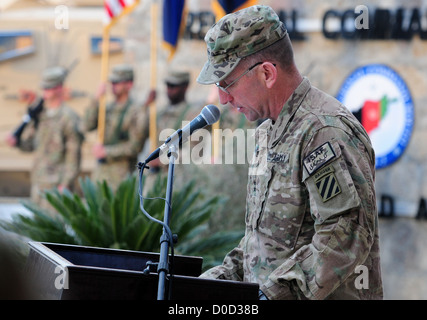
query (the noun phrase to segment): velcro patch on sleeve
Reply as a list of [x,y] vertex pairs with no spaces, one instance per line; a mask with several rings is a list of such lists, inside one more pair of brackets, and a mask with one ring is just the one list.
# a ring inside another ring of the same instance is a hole
[[304,166],[309,174],[310,175],[311,175],[326,163],[332,159],[336,157],[336,156],[330,143],[326,141],[326,143],[316,149],[312,152],[306,157],[304,158],[303,162]]
[[315,183],[322,201],[325,202],[332,198],[341,193],[341,189],[339,185],[333,169],[332,165],[330,165],[320,170],[314,175]]

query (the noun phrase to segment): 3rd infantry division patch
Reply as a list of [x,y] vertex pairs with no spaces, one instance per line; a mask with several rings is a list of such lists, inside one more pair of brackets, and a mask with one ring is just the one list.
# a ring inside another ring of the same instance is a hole
[[320,174],[316,177],[315,178],[315,183],[321,198],[323,202],[325,202],[332,198],[340,193],[341,193],[341,189],[331,167],[328,167],[321,171],[325,174]]

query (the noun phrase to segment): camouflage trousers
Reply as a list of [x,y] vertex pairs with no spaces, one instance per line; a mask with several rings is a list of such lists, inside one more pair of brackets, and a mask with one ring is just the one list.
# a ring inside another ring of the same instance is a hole
[[[106,181],[109,186],[114,190],[116,190],[122,181],[129,177],[132,173],[130,169],[129,160],[124,160],[114,161],[103,163],[102,162],[98,163],[92,174],[92,179],[99,182]],[[137,169],[136,167],[137,163],[135,161],[135,170]]]
[[52,206],[47,200],[44,195],[45,191],[51,190],[57,187],[57,185],[55,184],[43,183],[33,183],[31,187],[31,200],[35,203],[41,208],[45,210],[49,215],[53,217],[57,215],[56,210]]

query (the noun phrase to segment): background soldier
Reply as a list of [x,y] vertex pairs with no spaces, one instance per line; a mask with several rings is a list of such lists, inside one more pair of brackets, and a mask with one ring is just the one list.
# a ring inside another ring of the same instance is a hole
[[[132,67],[128,65],[118,65],[113,67],[109,79],[114,97],[114,101],[110,102],[106,107],[104,140],[102,144],[98,143],[95,144],[93,150],[94,155],[98,160],[93,176],[94,180],[102,181],[106,180],[110,186],[114,189],[118,186],[120,182],[135,171],[137,163],[137,158],[142,149],[145,142],[148,137],[149,128],[148,121],[147,107],[154,99],[154,92],[151,92],[143,107],[134,102],[131,96],[131,90],[133,86],[134,74]],[[96,129],[98,126],[98,113],[99,107],[97,101],[101,95],[105,94],[106,88],[105,84],[101,84],[98,90],[97,95],[92,107],[88,108],[85,115],[85,129],[89,131]]]
[[42,76],[41,88],[43,89],[43,97],[37,108],[30,108],[31,120],[25,127],[20,137],[10,133],[6,142],[11,146],[16,146],[25,151],[35,151],[35,157],[31,177],[32,184],[31,193],[32,200],[44,207],[49,207],[46,200],[42,196],[42,191],[56,187],[61,191],[65,188],[73,190],[76,179],[80,171],[81,153],[81,146],[84,138],[80,127],[81,125],[79,116],[70,108],[64,104],[64,89],[63,85],[67,72],[62,67],[53,67],[45,70]]
[[[167,88],[167,92],[168,104],[161,109],[160,110],[157,117],[157,131],[159,138],[159,146],[166,140],[166,138],[177,130],[183,127],[183,122],[192,120],[197,115],[191,104],[186,100],[186,95],[190,81],[190,76],[189,72],[181,71],[170,71],[165,79],[165,83]],[[154,171],[158,171],[160,167],[167,168],[168,161],[165,153],[161,157],[153,161],[150,166]],[[188,150],[189,143],[188,141],[179,153],[179,158],[182,159],[182,154],[183,150]],[[183,163],[179,159],[178,164]]]

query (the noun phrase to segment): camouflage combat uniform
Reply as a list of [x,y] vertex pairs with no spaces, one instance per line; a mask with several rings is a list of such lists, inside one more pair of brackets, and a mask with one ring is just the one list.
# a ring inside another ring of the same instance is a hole
[[[374,184],[374,152],[365,131],[349,111],[338,102],[310,85],[306,78],[287,102],[275,124],[268,119],[257,129],[258,139],[256,154],[251,165],[248,188],[245,236],[240,243],[225,259],[223,265],[207,271],[202,277],[236,280],[259,283],[262,291],[271,299],[307,298],[312,299],[382,299],[382,289],[379,250],[378,225]],[[357,289],[355,283],[359,274],[354,271],[357,266],[366,266],[369,271],[368,289]]]
[[[43,196],[43,191],[54,188],[59,186],[67,188],[72,191],[76,180],[80,172],[81,154],[81,147],[84,137],[82,132],[80,119],[77,113],[63,103],[57,107],[53,108],[45,106],[37,116],[32,117],[19,139],[17,146],[23,151],[31,152],[35,151],[34,163],[31,174],[31,199],[44,208],[51,209],[51,207]],[[45,69],[42,75],[41,82],[41,88],[44,90],[50,90],[55,88],[62,87],[68,71],[61,67],[57,66]]]
[[[107,104],[105,117],[104,140],[107,156],[104,162],[98,162],[93,174],[94,179],[100,181],[105,180],[114,188],[118,186],[121,181],[136,170],[137,160],[138,155],[141,151],[145,142],[148,137],[148,117],[145,110],[140,106],[134,103],[131,98],[124,103],[120,104],[113,102]],[[85,122],[86,130],[93,130],[97,128],[98,122],[98,107],[92,107],[87,110],[85,117]]]
[[[182,101],[181,103],[174,105],[169,106],[162,110],[159,114],[157,123],[157,127],[159,139],[159,145],[164,143],[165,139],[179,129],[186,125],[190,120],[192,112],[191,110],[191,106],[187,101]],[[166,154],[161,155],[162,163],[167,164],[168,162]],[[184,144],[183,150],[188,150],[189,142]],[[179,152],[179,159],[182,159],[182,149]],[[181,163],[181,160],[177,160],[177,163]]]
[[[170,70],[165,79],[165,85],[173,87],[180,87],[180,92],[184,92],[182,96],[182,100],[179,102],[172,102],[171,98],[168,95],[169,103],[160,110],[157,117],[157,131],[159,139],[159,145],[163,143],[166,139],[177,130],[183,127],[197,115],[193,107],[185,98],[185,93],[190,82],[190,73],[185,71]],[[186,142],[178,151],[178,159],[176,160],[176,164],[182,164],[183,158],[185,163],[189,163],[190,142]],[[166,153],[159,156],[163,165],[161,166],[166,172],[168,166],[169,160]]]
[[20,140],[19,149],[26,151],[35,151],[34,165],[31,173],[32,185],[31,195],[33,200],[40,203],[42,199],[40,193],[41,191],[62,185],[72,190],[76,179],[80,171],[81,153],[81,147],[83,139],[83,134],[80,127],[80,118],[73,110],[63,104],[57,109],[49,109],[45,108],[40,115],[38,125],[36,129],[33,121],[30,125],[24,132]]
[[165,109],[159,112],[157,128],[160,136],[161,131],[167,129],[171,129],[174,131],[172,133],[177,130],[183,126],[183,121],[188,121],[189,117],[188,115],[191,108],[190,104],[185,101],[181,102],[181,103],[171,106],[166,107]]
[[[149,126],[148,109],[138,104],[133,101],[128,91],[129,97],[123,104],[116,101],[108,103],[105,108],[104,138],[103,143],[106,153],[106,158],[98,161],[95,169],[93,173],[93,179],[97,181],[106,181],[114,190],[128,176],[136,170],[138,155],[142,150],[149,133]],[[109,76],[109,80],[112,84],[123,82],[134,82],[134,72],[132,66],[125,64],[120,64],[113,67]],[[99,108],[95,100],[92,106],[87,109],[84,120],[85,130],[89,131],[97,129]]]
[[[369,138],[363,127],[347,109],[335,99],[313,87],[305,77],[282,108],[275,123],[270,118],[257,127],[255,153],[249,169],[246,207],[245,234],[238,246],[225,257],[223,264],[207,271],[200,277],[232,280],[258,283],[262,292],[270,299],[381,299],[383,295],[380,261],[378,222],[374,184],[375,170],[375,155]],[[287,31],[273,10],[266,6],[254,6],[226,16],[210,29],[205,38],[208,48],[208,60],[198,78],[198,82],[205,84],[216,83],[225,79],[242,59],[278,41],[287,35]]]

